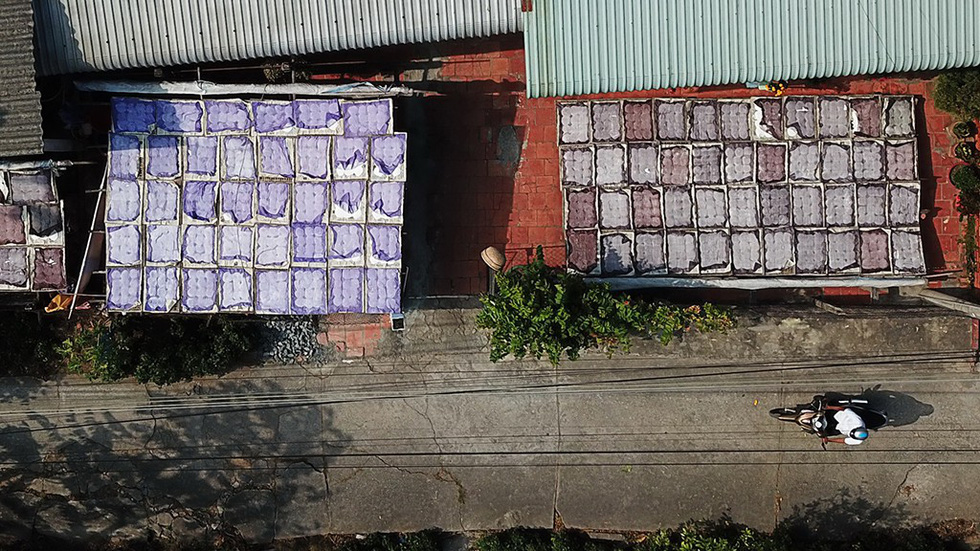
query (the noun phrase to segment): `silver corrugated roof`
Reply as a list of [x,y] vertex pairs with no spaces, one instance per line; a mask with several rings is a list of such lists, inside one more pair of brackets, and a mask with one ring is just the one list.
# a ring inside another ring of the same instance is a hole
[[10,157],[42,154],[42,141],[40,95],[36,90],[33,48],[33,26],[31,0],[0,0],[0,18],[3,22],[4,29],[0,36],[0,129],[0,157]]
[[39,71],[43,74],[59,74],[144,67],[154,67],[318,53],[390,45],[487,36],[519,32],[522,28],[520,0],[139,0],[34,0],[38,27]]
[[558,96],[777,80],[788,80],[940,69],[980,65],[980,3],[976,0],[535,0],[526,20],[525,36],[528,96]]

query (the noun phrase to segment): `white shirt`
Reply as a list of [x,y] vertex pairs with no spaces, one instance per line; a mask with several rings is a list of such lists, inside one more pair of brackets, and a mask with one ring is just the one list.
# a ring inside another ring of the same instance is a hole
[[861,417],[849,407],[834,413],[834,418],[837,423],[837,431],[846,437],[844,442],[849,445],[860,445],[864,440],[853,439],[848,436],[854,429],[866,427],[865,423]]

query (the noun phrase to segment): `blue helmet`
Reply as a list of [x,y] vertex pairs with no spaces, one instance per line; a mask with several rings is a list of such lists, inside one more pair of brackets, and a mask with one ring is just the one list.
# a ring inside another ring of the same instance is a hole
[[850,432],[850,437],[857,440],[864,440],[869,437],[869,433],[866,428],[856,428]]

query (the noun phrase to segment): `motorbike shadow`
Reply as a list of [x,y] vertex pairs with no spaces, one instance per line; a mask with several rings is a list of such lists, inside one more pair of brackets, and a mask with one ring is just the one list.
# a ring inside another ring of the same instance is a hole
[[824,395],[829,399],[861,399],[868,400],[868,408],[886,413],[889,419],[888,425],[896,427],[908,425],[915,423],[922,417],[930,416],[934,411],[934,407],[930,404],[922,402],[907,394],[895,391],[881,389],[881,385],[877,385],[857,395],[829,392]]

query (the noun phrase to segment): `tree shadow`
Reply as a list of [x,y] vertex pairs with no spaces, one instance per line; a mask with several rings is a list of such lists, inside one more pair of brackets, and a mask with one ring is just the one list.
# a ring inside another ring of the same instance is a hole
[[858,398],[868,400],[870,408],[887,414],[889,421],[888,426],[900,427],[915,423],[922,417],[931,415],[935,409],[932,405],[919,401],[907,394],[891,390],[883,390],[879,384],[871,388],[863,390],[859,395],[850,395],[838,393],[826,393],[827,398],[835,399]]
[[805,504],[793,506],[792,512],[779,523],[776,533],[798,542],[822,540],[839,541],[851,541],[872,530],[896,530],[907,524],[909,518],[903,504],[895,505],[872,501],[862,496],[852,494],[849,488],[841,488],[834,496],[815,500]]
[[[118,539],[205,541],[211,547],[239,548],[283,538],[328,532],[329,526],[328,505],[330,493],[326,469],[351,438],[334,427],[332,408],[317,404],[288,405],[242,395],[221,405],[202,407],[199,400],[182,401],[186,396],[172,395],[150,399],[149,408],[113,407],[112,399],[90,410],[76,409],[77,413],[33,415],[9,422],[0,432],[0,453],[4,458],[0,474],[0,531],[4,538],[30,542],[57,540],[60,549]],[[261,392],[277,393],[278,383],[267,383]]]

